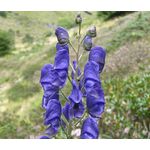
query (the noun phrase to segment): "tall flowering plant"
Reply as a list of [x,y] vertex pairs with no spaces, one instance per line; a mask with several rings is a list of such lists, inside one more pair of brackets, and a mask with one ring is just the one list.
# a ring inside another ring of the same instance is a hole
[[[71,43],[67,30],[61,27],[59,27],[55,30],[55,34],[57,38],[58,42],[56,45],[56,54],[54,64],[45,64],[41,70],[41,75],[40,82],[44,92],[42,100],[42,106],[45,110],[44,117],[44,124],[47,128],[44,133],[45,134],[39,138],[46,139],[55,138],[61,128],[67,138],[95,139],[99,138],[99,124],[101,116],[104,111],[105,103],[104,93],[102,87],[100,78],[100,74],[104,68],[106,52],[104,48],[97,46],[93,47],[92,38],[96,37],[96,27],[94,26],[89,29],[83,39],[81,39],[81,29],[82,19],[79,13],[75,20],[78,25],[79,29],[78,36],[77,35],[78,43],[76,50]],[[84,52],[89,53],[89,57],[84,67],[84,71],[81,71],[79,64]],[[68,96],[65,95],[62,90],[65,85],[67,78],[72,86],[72,90]],[[72,49],[76,56],[76,59],[71,62],[69,55],[69,47]],[[66,103],[62,106],[62,101],[59,96],[62,95]],[[69,73],[69,65],[72,70],[70,75]],[[83,48],[81,51],[80,49],[83,44]]]

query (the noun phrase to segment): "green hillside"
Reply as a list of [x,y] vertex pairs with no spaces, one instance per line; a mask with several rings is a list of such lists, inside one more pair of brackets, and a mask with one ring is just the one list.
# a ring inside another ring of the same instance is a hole
[[[101,138],[150,138],[150,41],[150,12],[137,12],[129,13],[124,16],[119,16],[109,20],[105,21],[97,15],[97,12],[92,12],[92,14],[88,14],[87,12],[82,12],[83,22],[81,33],[85,33],[87,28],[88,27],[94,24],[97,28],[97,36],[94,40],[95,45],[101,45],[107,49],[107,55],[105,67],[101,77],[106,99],[106,110],[102,117],[101,126]],[[36,138],[44,131],[43,120],[43,110],[41,107],[42,94],[43,92],[39,82],[41,67],[48,62],[53,63],[55,52],[56,37],[54,33],[56,26],[63,26],[69,30],[71,41],[75,44],[74,34],[77,28],[73,20],[78,12],[7,12],[5,17],[0,15],[0,30],[9,32],[13,35],[15,43],[14,47],[8,54],[0,56],[0,138]],[[69,83],[67,81],[67,87],[63,89],[64,93],[69,94],[71,88]],[[81,64],[82,69],[86,61],[88,53],[86,53],[83,58]],[[72,60],[75,56],[71,53]],[[61,130],[59,134],[62,134]]]

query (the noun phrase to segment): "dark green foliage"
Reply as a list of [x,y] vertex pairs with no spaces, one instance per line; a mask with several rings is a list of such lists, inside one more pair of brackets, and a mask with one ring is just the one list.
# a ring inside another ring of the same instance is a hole
[[103,20],[107,20],[111,19],[115,17],[126,15],[127,14],[132,12],[122,11],[99,11],[98,13],[97,11],[97,16]]
[[[106,107],[106,111],[104,114],[103,127],[104,125],[103,133],[105,137],[105,135],[110,135],[110,137],[117,138],[147,138],[148,134],[147,130],[149,129],[150,115],[150,83],[150,75],[149,73],[145,73],[141,75],[132,75],[125,79],[117,78],[113,78],[108,80],[103,83],[104,87],[107,109]],[[126,131],[125,129],[129,128],[129,132]],[[143,132],[145,132],[145,135],[143,135]],[[113,128],[112,126],[113,123]],[[106,129],[107,131],[104,130]]]
[[7,12],[5,11],[0,11],[0,16],[4,18],[8,17],[7,16]]
[[8,32],[0,30],[0,56],[6,54],[7,53],[14,48],[14,34],[11,33],[13,32]]

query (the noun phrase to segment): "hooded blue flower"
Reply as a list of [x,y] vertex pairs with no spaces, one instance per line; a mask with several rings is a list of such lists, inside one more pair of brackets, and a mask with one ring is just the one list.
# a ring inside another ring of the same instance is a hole
[[59,92],[57,92],[53,93],[55,92],[52,93],[48,96],[43,95],[42,102],[42,107],[45,109],[47,109],[48,102],[52,99],[59,99]]
[[48,85],[49,89],[51,84],[53,86],[52,89],[62,88],[65,84],[67,78],[68,72],[64,70],[57,70],[53,68],[55,67],[51,64],[46,64],[41,70],[41,77],[40,82],[44,90],[45,89],[46,89]]
[[59,27],[55,30],[55,34],[57,37],[57,39],[60,44],[65,44],[69,42],[69,35],[66,29],[62,28],[63,27]]
[[90,51],[92,47],[92,37],[87,35],[84,39],[83,44],[83,45],[85,49],[85,50]]
[[78,85],[77,84],[75,80],[72,80],[72,91],[68,98],[69,98],[69,100],[75,103],[79,103],[82,99],[82,94],[80,90]]
[[51,99],[50,101],[49,99],[46,109],[46,111],[44,115],[44,123],[47,127],[48,125],[48,127],[45,133],[49,135],[50,136],[51,136],[57,133],[58,129],[60,125],[61,111],[62,111],[61,109],[61,105],[59,101],[60,100],[55,99]]
[[80,138],[83,139],[97,139],[99,135],[99,132],[98,125],[95,119],[91,117],[89,117],[85,120],[84,120],[81,131],[81,135]]
[[87,101],[86,99],[87,104],[88,112],[92,117],[96,117],[99,118],[104,111],[105,106],[105,102],[103,92],[102,92],[100,97],[95,97],[89,94],[87,94]]
[[94,61],[99,64],[99,70],[101,73],[104,67],[106,54],[106,50],[104,48],[97,46],[95,47],[93,47],[90,52],[89,57],[89,61]]
[[93,61],[88,61],[86,65],[85,64],[84,73],[84,81],[88,80],[88,79],[97,81],[98,83],[99,81],[99,67],[97,63]]
[[72,119],[73,118],[79,118],[83,115],[84,111],[84,106],[82,102],[82,101],[78,103],[70,102],[69,104],[68,102],[66,103],[63,109],[63,113],[66,118],[68,121]]
[[86,99],[88,111],[91,116],[96,117],[101,117],[99,116],[103,113],[105,105],[104,93],[100,82],[98,82],[91,80],[87,80],[84,85],[85,86],[86,94]]
[[59,70],[64,70],[68,71],[69,63],[69,49],[67,44],[65,45],[64,45],[57,43],[56,48],[57,50],[54,63],[54,69]]
[[101,85],[100,79],[99,82],[94,81],[89,79],[90,80],[86,80],[86,83],[85,81],[84,85],[86,92],[87,93],[95,97],[100,97],[102,92],[103,92]]

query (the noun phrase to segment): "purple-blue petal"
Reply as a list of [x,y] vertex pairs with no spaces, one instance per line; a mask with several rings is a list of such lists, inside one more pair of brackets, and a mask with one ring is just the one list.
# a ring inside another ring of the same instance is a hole
[[99,70],[101,73],[104,67],[106,54],[106,50],[103,48],[99,46],[95,46],[97,47],[93,47],[90,52],[89,57],[89,61],[94,61],[99,64]]
[[59,99],[59,93],[57,92],[53,92],[52,94],[49,90],[48,92],[51,93],[51,94],[50,93],[47,97],[47,95],[43,95],[42,102],[42,107],[45,109],[47,109],[47,105],[50,100],[53,99]]
[[57,44],[56,47],[57,50],[54,63],[54,69],[61,69],[62,70],[63,69],[68,70],[69,64],[69,50],[68,45],[65,45]]
[[93,117],[100,117],[103,112],[104,112],[105,104],[104,95],[102,94],[103,95],[99,97],[95,97],[87,94],[87,106],[89,114]]
[[84,79],[85,81],[89,79],[94,80],[98,82],[99,82],[99,67],[97,63],[93,61],[88,61],[85,66],[84,69]]
[[71,110],[70,104],[67,102],[63,108],[63,114],[68,121],[72,119],[73,118],[73,114]]
[[58,131],[60,124],[60,119],[58,118],[56,118],[52,120],[52,122],[48,128],[46,129],[45,134],[50,135],[48,136],[52,137],[58,133]]
[[75,103],[79,103],[82,99],[82,94],[80,90],[78,85],[77,84],[75,80],[72,80],[72,89],[71,93],[68,98],[70,98],[68,99]]
[[82,101],[78,103],[73,103],[72,101],[71,106],[71,107],[75,118],[79,118],[82,117],[82,116],[84,112],[84,106],[82,102]]
[[85,120],[84,120],[81,131],[81,135],[80,138],[83,139],[97,139],[99,135],[99,131],[97,122],[94,118],[90,117],[89,117]]
[[42,136],[40,136],[39,139],[50,139],[48,136],[44,135]]
[[60,100],[55,99],[51,99],[50,101],[49,99],[47,106],[46,111],[44,115],[45,119],[44,117],[44,124],[47,125],[52,125],[56,119],[59,120],[61,116],[61,105],[59,101]]

